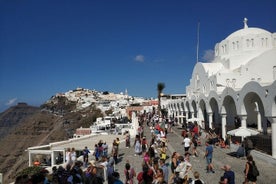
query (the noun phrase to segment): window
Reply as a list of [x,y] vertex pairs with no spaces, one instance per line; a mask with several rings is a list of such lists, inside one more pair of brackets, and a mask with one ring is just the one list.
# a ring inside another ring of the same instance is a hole
[[246,39],[246,44],[248,48],[250,44],[249,42],[249,39]]
[[233,48],[234,51],[236,48],[235,42],[232,42]]

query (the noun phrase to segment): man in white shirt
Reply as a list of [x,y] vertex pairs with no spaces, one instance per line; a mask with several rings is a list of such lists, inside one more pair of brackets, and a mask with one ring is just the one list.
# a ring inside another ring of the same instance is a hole
[[184,143],[184,148],[185,152],[188,152],[192,141],[191,140],[188,136],[187,134],[186,134],[184,139],[182,143],[183,145]]

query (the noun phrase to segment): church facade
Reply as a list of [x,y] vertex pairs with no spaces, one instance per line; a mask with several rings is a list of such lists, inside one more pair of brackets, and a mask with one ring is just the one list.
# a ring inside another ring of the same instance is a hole
[[260,28],[248,27],[246,17],[244,20],[244,28],[236,31],[214,46],[214,52],[215,57],[212,62],[208,63],[197,62],[195,66],[190,80],[190,84],[186,87],[186,93],[182,98],[170,99],[162,99],[161,104],[162,108],[167,108],[169,116],[179,117],[180,123],[184,118],[199,120],[200,125],[204,129],[219,127],[222,137],[225,138],[228,131],[234,129],[236,120],[240,120],[240,126],[247,129],[252,129],[261,133],[271,135],[272,137],[272,157],[276,158],[276,33],[272,33]]

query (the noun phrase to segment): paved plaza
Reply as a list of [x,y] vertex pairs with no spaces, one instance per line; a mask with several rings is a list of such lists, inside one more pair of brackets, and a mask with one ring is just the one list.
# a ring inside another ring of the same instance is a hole
[[[213,163],[215,168],[215,173],[206,173],[206,162],[204,158],[205,148],[205,142],[204,138],[200,138],[203,143],[201,147],[200,145],[198,148],[199,157],[192,157],[190,158],[193,169],[193,171],[198,171],[200,174],[200,178],[207,184],[217,184],[224,171],[220,169],[223,165],[228,164],[232,166],[232,169],[235,173],[235,180],[236,184],[242,184],[244,180],[244,170],[246,162],[246,158],[238,158],[228,155],[227,153],[231,152],[231,149],[224,149],[216,147],[214,149]],[[259,156],[253,156],[255,161],[258,168],[260,172],[257,183],[260,184],[269,184],[276,183],[276,173],[275,175],[276,168],[275,159],[268,157],[262,158],[264,159],[259,159]],[[135,156],[133,147],[129,148],[125,148],[123,141],[120,147],[120,162],[116,165],[116,169],[120,174],[123,181],[125,177],[123,173],[125,164],[128,159],[131,165],[135,168],[137,174],[142,170],[141,164],[142,165],[142,156]],[[172,151],[176,151],[183,155],[184,151],[183,145],[181,144],[183,139],[181,136],[182,129],[178,127],[173,127],[173,132],[167,135],[169,141],[168,144],[168,155],[171,156]],[[149,127],[145,127],[145,134],[148,139],[150,135]],[[170,159],[167,159],[167,163],[170,164]],[[133,139],[131,144],[133,146]]]

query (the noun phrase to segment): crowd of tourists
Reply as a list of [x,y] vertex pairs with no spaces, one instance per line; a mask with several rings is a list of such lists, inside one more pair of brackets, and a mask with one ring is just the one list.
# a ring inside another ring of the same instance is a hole
[[[115,165],[120,161],[118,160],[120,149],[118,148],[123,146],[118,138],[113,141],[112,145],[107,145],[105,141],[100,141],[94,145],[94,151],[90,150],[86,147],[82,151],[83,161],[76,160],[76,153],[74,148],[68,148],[65,155],[66,164],[65,168],[61,166],[52,168],[51,180],[46,176],[48,172],[44,171],[35,175],[25,183],[30,183],[34,184],[38,183],[83,184],[103,184],[106,180],[108,184],[175,184],[204,184],[204,179],[200,178],[200,173],[194,170],[189,157],[199,157],[197,146],[205,142],[206,147],[204,157],[206,160],[206,172],[211,174],[216,172],[212,163],[213,157],[213,147],[218,146],[222,148],[227,148],[227,143],[213,132],[202,132],[200,126],[196,123],[189,123],[182,133],[183,139],[183,153],[174,152],[169,154],[168,147],[168,143],[169,135],[172,131],[171,127],[173,126],[174,118],[161,118],[155,114],[144,114],[139,117],[139,127],[136,136],[132,144],[130,134],[126,132],[124,141],[126,149],[132,147],[134,156],[141,158],[141,168],[134,168],[128,160],[125,163],[124,171],[115,170]],[[247,160],[244,172],[245,176],[245,184],[249,182],[256,183],[258,174],[254,173],[256,169],[253,157],[248,153]],[[222,167],[224,174],[217,180],[221,184],[235,184],[235,174],[231,169],[231,165],[227,164]],[[20,176],[15,183],[22,183],[26,177]],[[150,129],[150,137],[144,134],[145,128]],[[90,152],[93,152],[93,159],[89,158]],[[108,149],[111,149],[109,153]]]

